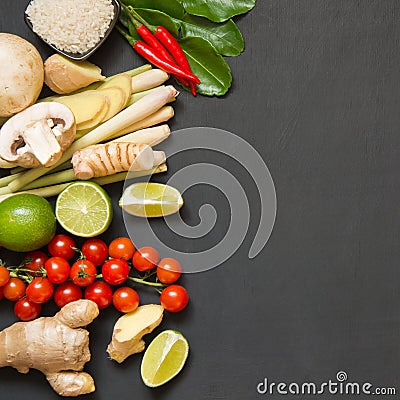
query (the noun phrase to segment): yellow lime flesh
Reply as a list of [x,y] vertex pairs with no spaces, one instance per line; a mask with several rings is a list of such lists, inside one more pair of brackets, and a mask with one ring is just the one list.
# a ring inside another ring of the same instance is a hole
[[182,369],[188,356],[189,350],[189,345],[185,337],[179,332],[170,330],[166,330],[159,334],[151,343],[144,354],[141,366],[141,374],[143,382],[150,387],[157,387],[162,385],[174,378]]
[[151,218],[165,216],[178,212],[183,205],[184,202],[182,197],[178,190],[170,186],[157,183],[140,182],[131,185],[126,188],[119,202],[120,207],[128,213],[135,216]]

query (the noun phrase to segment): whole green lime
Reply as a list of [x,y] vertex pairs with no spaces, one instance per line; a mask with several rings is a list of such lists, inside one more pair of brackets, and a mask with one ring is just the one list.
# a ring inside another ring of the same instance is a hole
[[9,250],[20,252],[25,252],[35,250],[48,244],[55,234],[56,228],[56,219],[52,208],[48,201],[39,196],[31,194],[17,194],[6,199],[0,202],[0,245]]

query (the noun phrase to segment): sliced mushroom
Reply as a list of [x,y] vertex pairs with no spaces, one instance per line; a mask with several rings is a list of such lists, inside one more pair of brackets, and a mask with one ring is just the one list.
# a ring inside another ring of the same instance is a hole
[[71,110],[66,106],[62,104],[54,102],[42,102],[34,105],[17,114],[8,120],[3,126],[0,131],[0,158],[11,163],[27,168],[36,167],[41,165],[49,167],[56,163],[61,157],[64,150],[70,146],[74,139],[76,132],[75,118]]

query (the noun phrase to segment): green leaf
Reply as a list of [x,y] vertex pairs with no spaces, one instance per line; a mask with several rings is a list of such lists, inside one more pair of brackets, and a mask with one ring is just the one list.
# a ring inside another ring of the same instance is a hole
[[123,4],[132,6],[134,8],[138,8],[156,10],[160,11],[174,18],[178,18],[179,19],[183,17],[184,13],[184,9],[181,3],[177,0],[122,0]]
[[244,41],[240,31],[232,20],[219,24],[212,22],[207,19],[186,14],[179,22],[182,33],[182,37],[192,36],[201,37],[209,41],[219,54],[226,56],[237,56],[244,50]]
[[201,80],[201,84],[197,86],[198,93],[210,96],[221,96],[225,94],[231,86],[232,78],[229,66],[228,65],[221,55],[219,55],[211,44],[205,39],[198,37],[187,37],[180,40],[179,42],[186,55],[194,74]]
[[170,16],[160,11],[155,10],[135,8],[135,10],[140,16],[142,18],[150,25],[150,27],[154,29],[159,26],[162,26],[175,36],[179,35],[178,34],[178,28],[177,26]]
[[182,3],[186,11],[190,14],[205,17],[214,22],[223,22],[233,17],[233,16],[245,13],[251,10],[256,5],[256,0],[183,0]]

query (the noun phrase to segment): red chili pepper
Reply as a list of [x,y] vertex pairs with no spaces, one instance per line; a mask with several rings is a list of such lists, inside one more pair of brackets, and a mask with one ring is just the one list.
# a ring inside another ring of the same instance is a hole
[[175,65],[168,62],[158,54],[152,47],[145,43],[141,41],[137,41],[134,45],[134,49],[142,56],[151,63],[164,70],[169,73],[188,80],[198,84],[201,82],[196,76],[191,73],[184,71]]
[[[132,24],[135,28],[137,32],[147,45],[154,50],[154,55],[168,63],[172,66],[178,68],[174,60],[168,52],[164,47],[157,39],[146,25],[144,20],[137,13],[131,6],[126,6],[123,4],[121,4],[122,8],[127,14]],[[184,86],[189,86],[189,81],[184,78],[180,76],[175,76]],[[134,46],[136,42],[132,37],[128,35],[131,45]],[[126,34],[122,34],[126,37]],[[142,54],[145,58],[147,57]]]
[[[154,35],[171,54],[174,58],[179,67],[180,67],[187,72],[192,73],[190,65],[184,52],[181,47],[177,41],[168,30],[161,26],[158,26]],[[189,85],[191,89],[193,95],[196,96],[196,87],[194,83],[190,81]]]
[[[164,58],[164,60],[173,65],[177,65],[174,60],[165,48],[159,41],[153,33],[144,25],[140,25],[136,30],[137,32],[144,41],[157,52],[160,57]],[[189,82],[186,79],[179,77],[176,78],[185,86],[189,86]],[[186,71],[183,67],[182,69]],[[186,72],[191,72],[190,70]]]
[[153,34],[146,26],[142,25],[141,26],[136,29],[136,30],[142,39],[151,47],[162,57],[167,61],[171,63],[175,64],[174,60],[168,52],[164,47],[156,38]]

